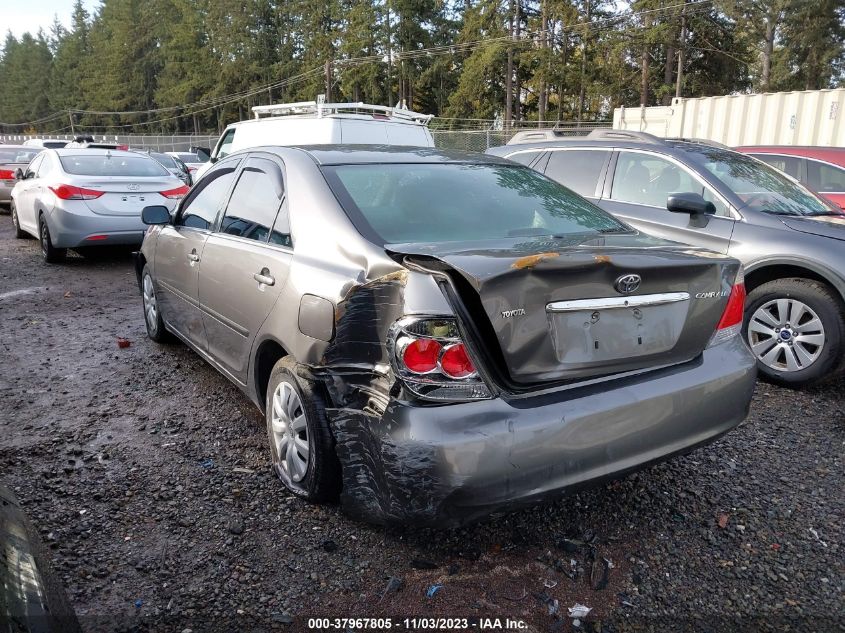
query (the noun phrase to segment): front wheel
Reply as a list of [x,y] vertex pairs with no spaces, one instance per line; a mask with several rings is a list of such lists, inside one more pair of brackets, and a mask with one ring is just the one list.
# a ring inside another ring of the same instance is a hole
[[42,255],[46,263],[59,263],[64,261],[68,249],[58,248],[54,247],[52,241],[47,223],[42,215],[39,220],[39,232]]
[[289,356],[279,360],[272,370],[268,385],[265,407],[265,414],[273,469],[286,488],[296,495],[312,502],[327,501],[337,496],[340,486],[340,468],[334,449],[334,443],[325,412],[323,401],[314,383],[298,375],[296,362]]
[[840,298],[827,286],[814,280],[794,278],[774,280],[761,285],[749,293],[746,304],[743,332],[756,358],[761,376],[771,382],[794,388],[807,386],[835,375],[841,367],[845,332],[845,323]]

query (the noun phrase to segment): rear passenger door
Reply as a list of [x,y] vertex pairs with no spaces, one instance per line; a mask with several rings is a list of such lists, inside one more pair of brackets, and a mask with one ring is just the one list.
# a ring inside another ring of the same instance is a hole
[[275,303],[287,278],[292,252],[292,244],[288,221],[284,169],[279,159],[265,154],[251,154],[243,165],[222,218],[206,242],[199,274],[199,295],[208,342],[209,354],[234,380],[246,385],[250,349],[255,336]]
[[[668,156],[641,150],[619,150],[610,168],[610,174],[602,195],[600,206],[645,233],[683,243],[704,247],[727,254],[735,222],[732,210],[726,201],[686,166]],[[716,206],[716,215],[676,213],[668,211],[666,207],[667,199],[671,193],[698,193]]]
[[603,148],[580,148],[576,149],[558,149],[552,150],[545,168],[545,175],[553,180],[557,181],[580,195],[595,202],[600,198],[608,164],[612,155],[612,150]]

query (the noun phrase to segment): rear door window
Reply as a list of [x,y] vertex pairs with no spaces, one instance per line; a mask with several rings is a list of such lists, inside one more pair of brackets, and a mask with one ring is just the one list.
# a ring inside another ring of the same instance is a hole
[[591,197],[596,197],[599,180],[603,172],[603,168],[610,154],[610,150],[565,150],[551,152],[545,174],[552,179],[571,189],[582,196]]
[[275,162],[260,158],[251,158],[242,171],[227,206],[219,231],[223,233],[257,241],[266,242],[276,219],[284,193],[284,186],[280,168]]
[[198,188],[191,192],[182,207],[177,224],[186,227],[209,230],[213,225],[220,207],[231,186],[237,164],[217,169],[209,173],[201,181]]
[[528,166],[537,159],[539,155],[543,153],[543,151],[525,151],[514,154],[507,156],[508,159],[522,164]]
[[626,202],[665,209],[669,195],[673,193],[697,193],[716,205],[716,215],[729,216],[728,207],[706,186],[687,171],[671,161],[659,156],[637,152],[624,151],[619,153],[612,184],[611,199],[621,202]]
[[756,158],[764,162],[796,179],[799,179],[801,159],[797,157],[771,154],[751,154]]
[[820,192],[845,192],[845,169],[835,166],[809,159],[807,161],[807,183],[813,189]]

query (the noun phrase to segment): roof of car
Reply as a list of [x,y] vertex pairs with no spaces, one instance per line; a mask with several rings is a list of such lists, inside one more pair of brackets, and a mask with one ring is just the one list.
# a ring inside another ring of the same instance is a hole
[[750,154],[777,154],[815,159],[830,162],[841,166],[845,166],[845,148],[833,147],[811,146],[795,146],[762,145],[758,146],[741,146],[736,148],[737,151]]
[[[503,159],[488,155],[473,152],[423,147],[374,145],[303,145],[294,147],[309,154],[318,165],[396,163],[465,163],[488,164],[509,164]],[[264,148],[252,148],[247,151],[283,149],[290,148],[266,147]]]
[[129,150],[122,150],[98,148],[75,147],[77,148],[58,148],[50,150],[56,152],[59,156],[78,155],[83,155],[87,156],[92,155],[105,155],[109,154],[113,156],[136,156],[143,155],[146,153]]

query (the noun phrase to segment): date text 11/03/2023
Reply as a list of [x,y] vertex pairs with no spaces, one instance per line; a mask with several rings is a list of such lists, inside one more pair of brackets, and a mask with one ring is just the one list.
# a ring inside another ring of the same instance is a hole
[[525,621],[517,619],[490,617],[492,618],[460,618],[414,617],[412,618],[308,618],[307,625],[309,630],[320,631],[338,630],[343,631],[371,631],[375,633],[391,630],[431,630],[442,631],[473,630],[486,631],[491,630],[514,631],[527,630],[528,626]]

